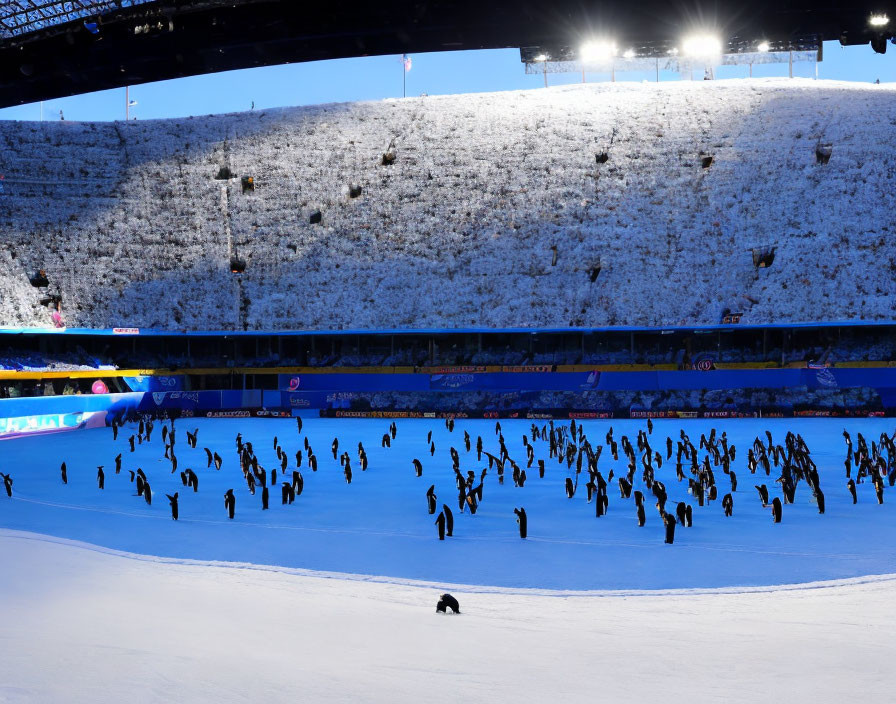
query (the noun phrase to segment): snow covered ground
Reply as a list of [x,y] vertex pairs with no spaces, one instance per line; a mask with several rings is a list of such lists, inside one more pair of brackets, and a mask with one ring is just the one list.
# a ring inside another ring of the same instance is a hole
[[[893,431],[892,420],[819,420],[656,421],[651,441],[658,447],[682,428],[695,440],[713,425],[738,447],[734,517],[725,518],[718,502],[694,510],[694,528],[677,528],[675,545],[665,545],[657,514],[650,510],[645,528],[637,528],[632,501],[623,501],[611,483],[609,514],[598,519],[581,486],[573,500],[564,496],[565,467],[549,461],[544,480],[533,467],[524,488],[498,484],[494,469],[486,477],[483,502],[475,517],[455,510],[455,537],[439,542],[423,494],[432,483],[441,501],[456,507],[449,446],[459,449],[462,471],[484,467],[463,449],[463,430],[482,437],[487,451],[497,449],[494,421],[459,421],[451,434],[442,421],[400,420],[392,448],[379,447],[389,421],[305,419],[301,436],[294,420],[178,420],[178,468],[193,467],[199,476],[199,493],[188,492],[162,455],[161,427],[131,455],[125,428],[115,443],[108,428],[3,442],[2,468],[14,475],[13,499],[0,494],[0,605],[0,702],[432,701],[646,701],[665,696],[694,701],[891,702],[888,658],[896,616],[887,606],[896,595],[896,533],[890,489],[879,506],[868,484],[859,485],[859,504],[852,505],[844,483],[842,428],[871,440]],[[751,485],[775,480],[746,470],[746,446],[768,427],[779,442],[788,429],[802,433],[818,466],[828,510],[819,516],[803,483],[777,526]],[[274,435],[291,458],[307,436],[320,462],[316,474],[303,462],[305,489],[292,506],[282,506],[276,492],[266,513],[242,481],[234,446],[236,432],[252,442],[263,466],[274,467]],[[618,439],[646,426],[640,421],[585,422],[588,438],[600,443],[611,424]],[[348,485],[328,448],[335,434],[353,459],[354,480]],[[127,470],[142,466],[152,484],[152,507],[135,495]],[[513,457],[530,422],[504,420],[501,426]],[[435,601],[444,590],[460,598],[461,617],[435,615]],[[674,479],[673,462],[658,471],[674,500],[694,501]],[[511,508],[523,504],[529,513],[529,539],[519,539]],[[221,496],[227,487],[236,489],[236,519],[228,521]],[[180,491],[180,521],[172,522],[164,494]],[[223,469],[206,468],[204,446],[223,455]],[[354,453],[362,440],[371,464],[361,473]],[[199,428],[199,448],[187,449],[185,431]],[[105,464],[106,489],[96,488],[96,464]],[[622,468],[604,451],[599,469]],[[123,451],[123,472],[115,476],[113,457]],[[430,458],[425,439],[431,429],[437,453]],[[411,458],[423,461],[423,477],[415,478]],[[61,484],[60,461],[68,464],[68,485]],[[536,457],[547,457],[546,443],[537,442]]]
[[12,704],[40,702],[408,702],[638,702],[668,700],[695,702],[892,702],[891,652],[896,613],[888,606],[896,595],[894,577],[788,590],[550,597],[518,591],[503,593],[453,591],[462,604],[460,617],[435,615],[434,604],[443,587],[327,579],[265,570],[136,559],[31,535],[0,531],[2,627],[0,631],[0,701]]
[[[680,500],[694,505],[694,527],[677,529],[675,545],[664,545],[660,516],[649,499],[646,527],[637,527],[634,501],[621,499],[614,479],[609,488],[609,514],[598,519],[581,481],[574,499],[565,498],[564,482],[576,472],[548,459],[545,478],[539,480],[536,461],[523,488],[514,487],[508,466],[505,484],[499,484],[495,468],[485,476],[482,502],[476,516],[459,510],[449,447],[459,450],[461,471],[479,473],[488,461],[476,462],[475,439],[481,434],[486,451],[498,452],[494,421],[459,421],[451,434],[440,420],[398,420],[398,435],[391,448],[379,447],[388,420],[307,419],[300,437],[293,419],[178,420],[178,471],[193,467],[199,478],[199,493],[189,491],[164,457],[160,429],[130,455],[124,429],[115,444],[107,428],[3,443],[3,466],[14,478],[14,499],[0,495],[0,527],[52,535],[128,552],[176,558],[259,564],[380,577],[501,587],[576,590],[702,588],[797,583],[896,572],[896,502],[877,504],[870,483],[858,484],[859,503],[853,506],[845,485],[843,427],[864,434],[869,443],[883,432],[893,433],[893,420],[818,420],[656,421],[652,444],[665,455],[665,438],[685,429],[695,443],[714,424],[738,447],[733,517],[725,518],[719,501],[730,483],[719,470],[719,500],[700,508],[675,477],[674,462],[666,462],[656,475],[666,484],[671,508]],[[745,450],[767,427],[779,443],[788,429],[797,429],[806,439],[818,468],[827,505],[825,515],[819,515],[804,482],[798,487],[795,504],[785,506],[782,524],[773,524],[769,509],[763,508],[753,484],[767,483],[771,497],[781,495],[776,475],[749,475]],[[291,472],[306,435],[319,460],[319,472],[310,471],[303,456],[304,490],[293,505],[280,505],[279,482],[271,494],[271,510],[262,511],[260,492],[250,495],[237,462],[234,439],[238,431],[252,444],[264,468],[279,467],[272,447],[275,434],[287,454]],[[424,496],[430,484],[455,515],[455,536],[440,543]],[[608,427],[634,438],[643,421],[593,421],[583,427],[593,443],[602,443]],[[501,421],[509,451],[523,467],[526,463],[521,437],[531,427],[528,421]],[[353,481],[348,485],[329,448],[335,435],[352,457]],[[153,489],[152,507],[136,494],[128,474],[141,466]],[[618,463],[605,451],[598,466],[606,478],[611,468],[620,476],[627,462],[621,452]],[[513,508],[524,505],[529,519],[529,539],[520,541]],[[227,488],[236,490],[236,518],[229,521],[222,502]],[[179,491],[180,520],[172,522],[165,495]],[[204,446],[225,458],[221,472],[207,468]],[[359,440],[368,452],[369,469],[362,473],[356,460]],[[199,428],[199,448],[188,449],[184,433]],[[105,465],[105,490],[97,490],[96,466]],[[536,459],[548,457],[547,442],[536,442]],[[432,429],[437,453],[431,458],[425,435]],[[114,455],[123,452],[122,474],[114,475]],[[68,467],[68,485],[61,484],[59,466],[64,459]],[[462,431],[471,432],[473,451],[464,451]],[[414,477],[412,458],[423,462],[423,477]],[[639,476],[635,486],[650,497]]]
[[[138,123],[0,123],[4,189],[0,202],[0,324],[49,326],[49,316],[26,277],[43,267],[71,325],[222,329],[355,329],[449,327],[717,324],[725,308],[744,312],[744,323],[891,318],[896,285],[889,263],[896,259],[890,213],[894,211],[896,87],[805,80],[730,81],[570,86],[523,92],[417,98]],[[777,248],[771,268],[756,270],[751,249]],[[832,145],[830,163],[816,164],[817,146]],[[241,278],[230,273],[231,255],[247,261]],[[242,194],[240,176],[254,176],[256,191]],[[221,167],[232,169],[233,180],[215,180]],[[396,156],[393,165],[382,164],[386,152]],[[321,224],[309,222],[319,209]]]

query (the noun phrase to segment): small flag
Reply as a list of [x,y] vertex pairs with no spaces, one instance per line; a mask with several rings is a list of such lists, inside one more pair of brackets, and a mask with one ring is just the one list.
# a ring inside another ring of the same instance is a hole
[[128,105],[128,107],[133,107],[139,104],[138,103],[136,100],[129,100]]
[[406,54],[403,54],[402,60],[404,67],[405,72],[409,72],[412,67],[412,61],[411,57]]

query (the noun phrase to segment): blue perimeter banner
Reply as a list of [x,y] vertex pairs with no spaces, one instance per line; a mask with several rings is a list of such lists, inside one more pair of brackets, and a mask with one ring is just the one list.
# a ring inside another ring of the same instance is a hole
[[325,374],[279,375],[279,390],[286,392],[298,393],[315,392],[439,391],[586,391],[590,390],[607,391],[725,390],[747,388],[763,388],[780,389],[804,386],[810,389],[866,387],[873,388],[896,388],[896,368],[815,368],[789,369],[682,371],[645,371],[623,372],[608,371],[535,373],[523,372],[428,374]]

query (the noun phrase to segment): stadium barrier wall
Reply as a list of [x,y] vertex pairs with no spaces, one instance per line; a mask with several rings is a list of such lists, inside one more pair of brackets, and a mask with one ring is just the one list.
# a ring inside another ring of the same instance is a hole
[[594,390],[611,391],[731,390],[749,388],[779,389],[805,387],[810,389],[867,387],[877,389],[896,388],[896,368],[823,368],[741,370],[612,372],[593,370],[589,372],[518,373],[508,372],[493,373],[399,374],[380,375],[336,374],[319,375],[280,374],[279,389],[289,392],[307,392],[448,391],[568,391]]
[[140,392],[119,394],[83,395],[0,399],[0,439],[7,439],[94,427],[106,426],[107,417],[136,410],[144,395]]
[[[0,399],[0,439],[105,425],[110,416],[131,413],[170,413],[186,416],[281,416],[310,412],[324,415],[363,417],[403,414],[413,417],[452,415],[475,417],[735,417],[760,413],[767,415],[896,415],[896,368],[823,368],[743,370],[608,372],[496,372],[460,370],[434,374],[408,373],[380,374],[280,374],[278,390],[188,391],[163,381],[145,386],[149,390],[118,394],[47,396]],[[637,402],[622,403],[626,393],[673,394],[671,403],[682,402],[679,408],[652,409]],[[816,403],[826,395],[852,389],[865,389],[876,395],[872,408],[858,396],[842,407]],[[727,391],[738,400],[713,401],[713,406],[695,408],[688,392]],[[762,409],[747,408],[742,400],[750,389],[782,393]],[[176,375],[148,377],[142,379],[177,379]]]

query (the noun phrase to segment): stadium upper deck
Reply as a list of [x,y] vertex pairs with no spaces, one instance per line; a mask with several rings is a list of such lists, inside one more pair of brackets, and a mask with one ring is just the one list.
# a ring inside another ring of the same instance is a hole
[[803,81],[742,81],[645,85],[593,85],[514,93],[436,97],[132,123],[1,123],[0,323],[7,326],[49,326],[56,299],[68,326],[222,330],[591,327],[610,325],[706,325],[719,323],[725,311],[741,312],[745,323],[891,319],[895,297],[893,229],[896,104],[891,87]]

